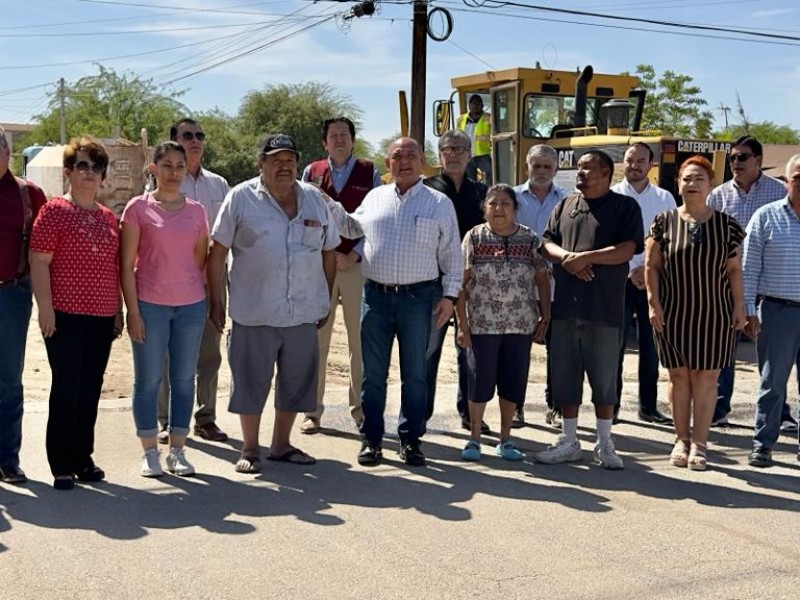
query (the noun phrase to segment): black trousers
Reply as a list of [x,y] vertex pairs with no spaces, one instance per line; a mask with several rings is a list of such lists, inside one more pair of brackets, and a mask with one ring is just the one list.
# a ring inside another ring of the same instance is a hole
[[46,442],[48,460],[53,476],[70,474],[93,465],[94,433],[100,395],[113,337],[114,317],[101,317],[63,313],[56,310],[56,332],[45,343],[52,374]]

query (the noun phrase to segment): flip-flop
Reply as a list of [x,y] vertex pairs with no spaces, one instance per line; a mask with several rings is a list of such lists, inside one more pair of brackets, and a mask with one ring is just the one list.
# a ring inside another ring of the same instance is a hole
[[268,460],[300,465],[312,465],[316,463],[316,459],[308,454],[297,448],[292,448],[282,454],[276,455],[271,453],[267,456]]
[[235,471],[241,473],[259,473],[261,469],[261,463],[259,455],[245,455],[243,454],[236,463],[235,467]]

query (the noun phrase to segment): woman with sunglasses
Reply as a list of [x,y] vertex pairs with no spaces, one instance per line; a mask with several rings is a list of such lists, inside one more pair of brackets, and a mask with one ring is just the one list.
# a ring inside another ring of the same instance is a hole
[[207,315],[203,274],[208,248],[208,223],[202,204],[184,196],[179,190],[186,171],[186,152],[178,143],[169,140],[156,147],[150,169],[156,180],[155,190],[130,200],[122,216],[121,264],[122,289],[127,309],[127,325],[133,348],[134,369],[133,416],[144,453],[140,474],[146,477],[160,477],[163,473],[157,448],[157,396],[165,358],[168,353],[170,393],[168,413],[169,453],[165,461],[169,471],[180,476],[192,475],[195,470],[185,457],[184,446],[194,401],[196,365]]
[[38,308],[38,321],[45,343],[52,374],[46,442],[47,454],[56,489],[66,490],[74,488],[75,481],[94,482],[104,479],[105,472],[93,463],[94,431],[104,374],[112,342],[122,331],[121,302],[119,294],[118,258],[119,242],[117,221],[112,211],[100,204],[96,198],[110,161],[104,147],[89,137],[72,140],[65,150],[63,160],[64,172],[69,182],[69,192],[63,196],[54,198],[42,208],[33,226],[30,251],[32,285]]
[[703,157],[696,156],[688,159],[680,166],[677,188],[684,204],[674,210],[656,215],[646,245],[645,276],[650,314],[660,360],[669,372],[669,395],[677,439],[670,455],[671,465],[705,471],[708,434],[716,401],[716,383],[721,368],[733,364],[735,357],[735,338],[746,323],[743,294],[740,246],[746,233],[733,218],[706,205],[706,199],[714,184],[714,172],[711,163]]

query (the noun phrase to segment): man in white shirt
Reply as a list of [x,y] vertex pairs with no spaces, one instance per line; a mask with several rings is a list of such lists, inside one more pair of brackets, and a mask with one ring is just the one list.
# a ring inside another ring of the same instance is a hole
[[[401,459],[410,466],[423,466],[426,460],[420,448],[420,438],[425,433],[427,402],[426,355],[433,313],[436,327],[440,328],[451,318],[454,304],[461,288],[463,270],[457,218],[452,202],[447,196],[424,185],[421,179],[423,154],[419,144],[411,138],[400,138],[389,146],[387,162],[394,179],[393,183],[373,189],[351,216],[337,201],[328,201],[331,213],[343,236],[349,238],[364,237],[362,272],[365,278],[361,325],[361,339],[364,373],[362,389],[362,407],[364,418],[361,426],[362,448],[358,456],[359,465],[375,465],[381,461],[387,383],[392,347],[395,336],[399,344],[401,379],[401,408],[398,426]],[[438,299],[437,282],[441,273],[443,297]]]
[[[637,326],[638,348],[639,419],[645,422],[670,425],[672,420],[657,409],[657,385],[659,373],[659,366],[649,314],[644,278],[644,253],[633,255],[629,265],[630,270],[626,286],[624,333],[629,330],[635,315]],[[616,192],[634,198],[641,207],[645,236],[649,233],[650,225],[657,214],[676,208],[676,202],[669,192],[651,184],[648,180],[648,174],[654,165],[654,156],[651,148],[646,143],[638,142],[626,150],[623,160],[624,179],[610,189]],[[622,375],[626,341],[624,335],[619,360],[617,393],[618,399],[615,409],[615,418],[619,411],[622,391]]]

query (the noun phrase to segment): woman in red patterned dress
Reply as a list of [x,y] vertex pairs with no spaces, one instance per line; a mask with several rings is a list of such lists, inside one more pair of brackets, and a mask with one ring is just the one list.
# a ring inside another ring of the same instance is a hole
[[63,161],[65,175],[69,181],[69,192],[48,202],[41,210],[33,226],[30,251],[32,285],[38,308],[38,322],[44,338],[52,374],[46,444],[48,458],[56,489],[74,489],[75,481],[94,482],[104,479],[106,473],[93,463],[94,433],[99,399],[112,342],[122,331],[121,303],[119,291],[119,244],[118,223],[113,213],[95,200],[109,164],[109,157],[103,146],[88,137],[72,140],[65,150]]

